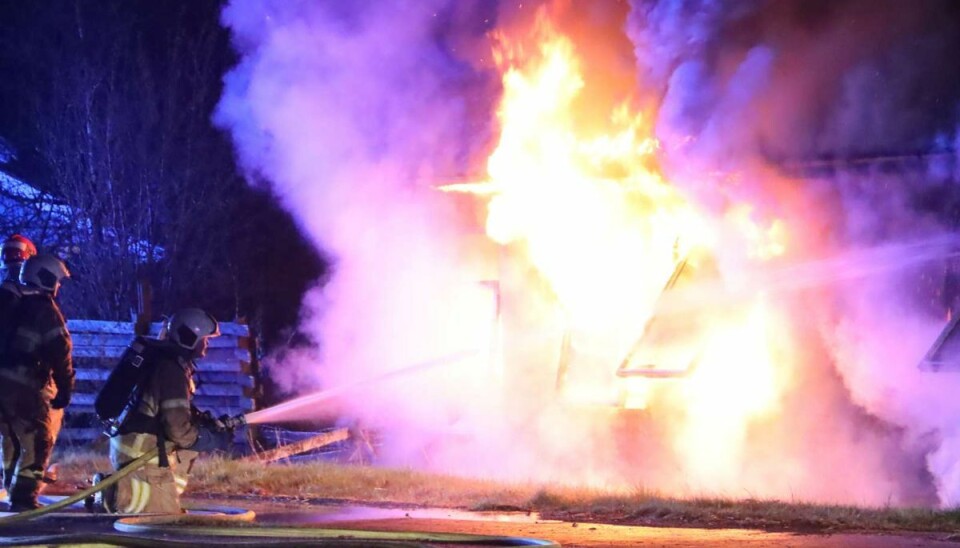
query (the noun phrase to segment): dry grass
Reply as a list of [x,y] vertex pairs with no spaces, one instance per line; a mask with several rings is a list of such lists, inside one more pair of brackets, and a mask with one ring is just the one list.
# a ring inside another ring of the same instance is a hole
[[921,508],[878,508],[802,503],[790,503],[773,500],[706,498],[694,499],[677,499],[644,492],[618,496],[595,492],[584,492],[550,488],[540,491],[530,502],[530,506],[544,513],[575,520],[582,516],[607,516],[619,523],[707,527],[755,528],[769,530],[830,532],[849,531],[898,532],[911,531],[960,533],[960,511],[950,511]]
[[58,479],[56,483],[45,487],[44,492],[60,494],[71,493],[82,486],[89,486],[88,482],[94,473],[111,471],[111,465],[105,451],[101,453],[70,450],[68,451],[55,451],[52,461]]
[[[638,489],[625,494],[613,494],[607,491],[505,483],[410,471],[324,463],[302,464],[263,464],[213,458],[201,461],[194,468],[188,494],[208,496],[251,496],[290,500],[333,500],[383,504],[398,504],[483,510],[524,510],[540,512],[544,517],[580,521],[669,526],[740,527],[778,530],[835,532],[840,531],[868,531],[889,532],[912,531],[960,533],[960,512],[913,508],[873,508],[795,503],[761,500],[705,499],[677,499]],[[107,459],[90,454],[71,454],[60,459],[61,489],[80,481],[97,469],[107,470]]]
[[709,527],[747,527],[774,530],[833,531],[915,531],[960,532],[960,512],[913,508],[863,508],[850,506],[822,505],[759,500],[705,499],[677,499],[642,490],[624,494],[581,488],[544,487],[531,484],[512,484],[417,472],[321,463],[302,465],[262,464],[213,460],[208,460],[199,465],[191,482],[191,491],[211,494],[277,496],[301,499],[331,499],[487,510],[519,509],[540,512],[546,516],[571,520]]
[[351,466],[320,462],[309,464],[268,464],[210,459],[199,463],[191,476],[190,491],[228,495],[252,495],[290,497],[300,499],[327,499],[467,508],[476,506],[480,501],[494,500],[518,507],[529,500],[536,492],[536,488],[404,470],[385,469],[363,466]]

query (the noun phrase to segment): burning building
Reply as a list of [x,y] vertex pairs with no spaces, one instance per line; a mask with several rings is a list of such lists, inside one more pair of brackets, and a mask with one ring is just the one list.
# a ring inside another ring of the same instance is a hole
[[[895,186],[885,193],[863,187],[874,173],[840,185],[835,178],[799,177],[782,158],[808,158],[856,133],[838,120],[861,88],[872,90],[862,67],[888,60],[875,52],[886,39],[892,64],[903,51],[897,44],[934,25],[936,9],[911,11],[894,30],[883,30],[903,10],[894,3],[860,21],[852,37],[835,22],[863,7],[859,1],[812,5],[795,2],[464,2],[380,3],[348,8],[338,3],[235,2],[223,13],[243,60],[228,78],[219,121],[233,131],[241,157],[251,170],[268,179],[304,229],[334,259],[334,277],[305,297],[302,327],[316,335],[319,347],[273,365],[276,376],[291,386],[337,389],[337,413],[375,426],[385,433],[384,461],[483,476],[633,489],[640,487],[683,496],[726,495],[877,504],[952,503],[952,446],[950,380],[924,378],[915,365],[944,322],[941,312],[927,306],[934,288],[921,283],[952,250],[947,223],[910,202],[914,188]],[[937,135],[937,127],[898,129],[899,143]],[[956,177],[949,165],[940,178],[924,173],[927,189]],[[944,44],[954,43],[950,30],[939,29]]]

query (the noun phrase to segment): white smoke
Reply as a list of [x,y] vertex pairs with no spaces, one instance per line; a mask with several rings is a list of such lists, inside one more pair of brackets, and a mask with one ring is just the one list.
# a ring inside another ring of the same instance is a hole
[[[404,3],[234,0],[222,14],[242,59],[227,78],[217,121],[232,132],[240,159],[254,178],[266,179],[306,233],[333,261],[332,280],[305,296],[301,329],[317,337],[321,348],[287,356],[272,366],[272,374],[294,392],[351,385],[357,389],[338,400],[341,414],[385,429],[388,461],[494,476],[611,484],[629,481],[690,493],[704,488],[676,478],[669,456],[656,451],[641,467],[629,459],[644,436],[617,436],[599,422],[552,405],[543,390],[553,379],[523,378],[506,392],[488,355],[498,303],[492,286],[476,283],[494,277],[507,282],[530,275],[515,265],[493,275],[481,265],[498,257],[461,244],[479,235],[462,232],[477,211],[431,186],[473,175],[489,150],[498,76],[487,72],[485,31],[504,22],[496,4],[445,0]],[[657,125],[666,173],[700,203],[718,210],[739,199],[762,205],[759,215],[783,218],[802,235],[794,242],[803,258],[940,234],[945,222],[916,206],[917,199],[955,175],[956,163],[937,178],[876,171],[798,178],[783,166],[826,153],[855,155],[881,148],[922,148],[942,128],[908,99],[941,69],[912,61],[918,52],[905,45],[934,15],[889,1],[876,11],[867,0],[801,6],[804,2],[634,1],[627,28],[637,58],[640,90],[660,103]],[[944,321],[929,302],[932,289],[911,282],[936,270],[917,267],[860,282],[843,282],[786,298],[804,338],[810,367],[797,371],[799,388],[784,400],[780,423],[749,435],[776,442],[780,455],[745,454],[743,485],[753,494],[878,504],[929,501],[923,458],[936,478],[941,504],[956,503],[960,433],[949,425],[960,410],[951,397],[960,379],[921,373],[915,365]],[[518,325],[504,325],[508,337],[539,327],[534,336],[509,341],[516,361],[549,359],[564,320],[549,318],[544,296],[525,293],[499,303]],[[478,353],[378,383],[366,381],[411,364],[429,362],[467,350]],[[953,42],[945,30],[939,42],[926,40],[918,53],[929,55]],[[591,3],[591,18],[624,9],[617,3]],[[626,417],[612,429],[639,431],[651,425]],[[838,23],[858,14],[855,32]],[[891,19],[903,24],[887,31]]]
[[[353,383],[400,367],[470,349],[486,352],[490,321],[475,325],[493,313],[493,295],[460,269],[471,261],[458,244],[463,236],[457,204],[431,187],[439,181],[463,172],[472,147],[483,143],[482,127],[470,134],[471,97],[457,90],[479,78],[440,45],[441,33],[461,31],[448,1],[360,4],[358,2],[233,1],[223,12],[223,22],[230,27],[243,60],[228,76],[217,122],[232,130],[242,164],[269,181],[306,234],[333,260],[333,275],[328,285],[309,291],[303,304],[301,328],[321,341],[320,350],[288,354],[271,372],[286,389],[298,392]],[[382,390],[366,386],[347,400],[348,414],[381,422],[409,422],[428,430],[448,427],[447,402],[474,397],[465,393],[476,358],[457,360],[431,378],[461,372],[464,382],[441,384],[446,390],[436,393],[421,374],[416,382],[395,381]]]
[[[666,171],[705,202],[720,205],[747,195],[769,214],[786,219],[788,226],[808,228],[793,245],[840,254],[851,249],[949,232],[949,220],[937,215],[938,203],[922,203],[950,184],[951,168],[930,172],[927,162],[895,160],[834,170],[829,163],[817,164],[821,157],[855,158],[862,154],[886,156],[931,151],[960,104],[960,85],[934,61],[957,46],[960,32],[942,19],[947,4],[930,3],[922,7],[900,3],[848,1],[826,3],[760,1],[636,0],[628,29],[635,44],[641,75],[663,96],[657,132],[664,143]],[[914,464],[918,454],[932,450],[926,462],[934,476],[941,505],[960,503],[956,480],[959,455],[955,421],[960,411],[954,395],[960,384],[956,374],[921,373],[917,365],[945,322],[941,291],[943,259],[850,283],[832,283],[823,294],[811,294],[793,314],[815,317],[824,349],[808,366],[835,364],[846,393],[835,395],[820,430],[836,431],[822,440],[839,451],[834,457],[874,484],[890,482],[894,503],[924,502],[925,476]],[[846,403],[848,399],[888,425],[864,424],[846,432],[840,425],[860,412]],[[724,176],[704,180],[703,173],[736,174],[736,185],[726,185]],[[823,385],[804,393],[809,398],[829,398]],[[866,453],[886,455],[871,465],[862,460]]]

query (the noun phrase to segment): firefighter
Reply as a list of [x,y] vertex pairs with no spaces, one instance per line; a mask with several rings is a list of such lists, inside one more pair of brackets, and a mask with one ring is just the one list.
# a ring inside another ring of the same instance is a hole
[[[20,292],[19,276],[22,264],[27,258],[36,255],[36,249],[33,243],[25,237],[15,233],[4,242],[0,251],[0,260],[3,269],[2,282],[0,286],[0,323],[5,323],[12,318],[13,307],[19,302]],[[10,436],[3,436],[0,442],[0,464],[3,470],[2,489],[8,490],[12,481],[16,457],[16,449]],[[0,332],[6,331],[7,325],[0,327]]]
[[74,386],[74,374],[71,356],[71,340],[62,315],[54,299],[63,280],[70,275],[63,262],[53,255],[35,255],[25,261],[21,269],[19,295],[8,304],[0,335],[0,378],[3,388],[0,392],[0,435],[11,452],[4,462],[4,480],[12,512],[38,508],[37,495],[59,430],[64,408],[69,404]]
[[[139,406],[121,424],[118,435],[111,439],[110,452],[111,464],[117,470],[159,445],[167,448],[143,467],[127,476],[91,501],[94,510],[115,513],[181,513],[180,496],[186,488],[188,475],[193,462],[200,452],[226,448],[230,441],[230,434],[218,432],[197,413],[191,402],[195,388],[194,377],[197,360],[206,354],[209,338],[219,336],[219,325],[213,317],[201,309],[191,308],[177,312],[166,323],[161,340],[150,342],[154,347],[148,353],[136,348],[136,353],[154,361],[152,373],[143,386]],[[142,339],[136,339],[132,345],[143,344]]]
[[37,254],[37,249],[31,240],[19,234],[14,234],[5,240],[2,245],[2,251],[0,251],[0,260],[2,260],[4,273],[3,276],[3,287],[7,289],[15,288],[18,284],[22,264],[29,258]]

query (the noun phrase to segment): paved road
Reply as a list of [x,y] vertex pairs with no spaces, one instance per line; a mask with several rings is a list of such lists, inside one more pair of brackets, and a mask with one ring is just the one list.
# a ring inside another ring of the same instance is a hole
[[828,535],[803,535],[788,533],[771,533],[753,530],[639,527],[541,520],[537,516],[520,513],[478,513],[439,509],[397,509],[333,506],[308,509],[284,506],[258,505],[253,508],[263,522],[290,523],[390,531],[421,531],[533,537],[553,540],[566,547],[647,547],[664,546],[685,548],[690,547],[747,547],[752,548],[783,547],[802,548],[929,547],[960,548],[960,543],[945,540],[946,535],[876,535],[854,534]]
[[[259,522],[266,524],[346,528],[386,531],[420,531],[532,537],[552,540],[566,547],[707,547],[791,547],[795,548],[930,547],[959,548],[960,543],[948,541],[945,535],[873,535],[853,534],[831,535],[804,535],[746,530],[639,527],[541,520],[537,516],[520,513],[476,513],[437,509],[410,509],[331,505],[325,506],[260,503],[252,504],[218,501],[214,503],[249,507],[257,513]],[[112,532],[112,519],[75,513],[63,514],[10,528],[0,529],[0,545],[7,545],[14,537],[56,534]],[[197,501],[198,506],[210,506],[212,501]]]

